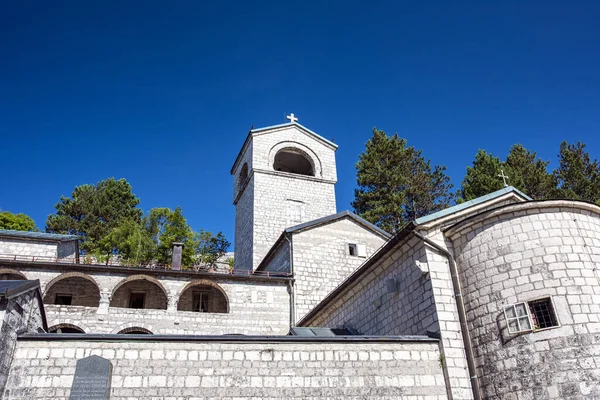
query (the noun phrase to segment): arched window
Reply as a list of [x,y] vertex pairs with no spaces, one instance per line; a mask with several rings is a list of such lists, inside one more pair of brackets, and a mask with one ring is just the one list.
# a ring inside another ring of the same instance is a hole
[[124,280],[114,288],[109,307],[115,307],[141,309],[167,309],[167,296],[166,291],[160,282],[154,278],[144,275],[132,275]]
[[196,283],[192,282],[184,289],[179,299],[178,306],[178,311],[204,312],[209,313],[228,313],[228,301],[226,296],[222,290],[215,284],[201,283],[203,282]]
[[242,167],[238,178],[238,190],[242,190],[242,189],[248,178],[248,166],[246,162]]
[[84,330],[77,326],[72,324],[68,324],[64,323],[65,324],[60,324],[52,326],[53,327],[48,328],[48,332],[51,333],[85,333]]
[[43,300],[44,304],[55,305],[98,307],[100,300],[100,290],[93,278],[85,274],[74,272],[70,272],[59,276],[48,283]]
[[304,151],[297,149],[288,147],[278,151],[274,158],[273,169],[277,171],[286,172],[308,176],[315,176],[313,163],[309,156]]
[[0,280],[27,280],[27,278],[20,272],[15,270],[9,269],[0,269]]
[[129,327],[118,332],[118,334],[153,334],[152,332],[147,329],[140,327]]

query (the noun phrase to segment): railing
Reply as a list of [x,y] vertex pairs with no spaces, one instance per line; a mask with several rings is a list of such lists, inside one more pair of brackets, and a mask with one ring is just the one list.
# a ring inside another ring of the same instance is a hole
[[227,269],[226,271],[220,271],[213,268],[202,267],[198,268],[191,268],[183,267],[182,270],[173,270],[170,264],[148,264],[132,265],[124,264],[119,260],[111,260],[101,263],[96,260],[84,256],[79,258],[71,257],[60,258],[47,256],[29,255],[0,254],[0,261],[17,262],[28,262],[51,263],[86,265],[97,267],[121,267],[160,270],[166,270],[174,272],[182,272],[187,273],[191,272],[206,273],[225,275],[248,276],[279,277],[291,277],[291,274],[284,272],[259,271]]

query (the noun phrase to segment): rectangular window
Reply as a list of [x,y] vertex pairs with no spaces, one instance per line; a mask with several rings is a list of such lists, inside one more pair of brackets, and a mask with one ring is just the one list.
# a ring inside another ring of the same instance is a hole
[[348,254],[351,256],[357,256],[357,245],[355,244],[348,244]]
[[129,307],[129,308],[138,309],[143,309],[145,305],[145,292],[132,292],[130,296]]
[[352,243],[348,244],[348,253],[350,256],[354,256],[364,258],[366,258],[366,246],[363,244],[357,244]]
[[72,295],[68,294],[56,294],[55,303],[57,305],[71,305],[72,303]]
[[193,295],[193,311],[198,312],[209,312],[209,294],[205,292],[194,292]]
[[534,331],[559,326],[558,322],[551,298],[545,298],[527,302],[523,302],[505,306],[504,311],[510,333],[516,333]]
[[305,213],[305,207],[304,203],[300,201],[291,200],[287,200],[288,224],[291,226],[299,224],[304,221]]

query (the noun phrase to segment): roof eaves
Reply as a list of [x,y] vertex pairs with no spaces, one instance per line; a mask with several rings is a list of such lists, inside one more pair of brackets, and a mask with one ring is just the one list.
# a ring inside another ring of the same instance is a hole
[[423,217],[418,218],[415,222],[420,225],[444,217],[467,209],[474,206],[500,197],[509,193],[514,193],[529,201],[533,199],[514,187],[510,186],[505,188],[457,205],[445,209],[428,215]]
[[21,231],[13,230],[6,230],[0,229],[0,237],[20,238],[24,239],[35,240],[56,241],[54,242],[65,241],[70,241],[79,239],[77,235],[59,234],[55,234],[40,232]]
[[359,216],[349,211],[347,210],[333,214],[314,220],[310,221],[290,227],[284,229],[285,233],[296,233],[304,230],[316,228],[317,227],[343,218],[345,217],[349,217],[359,224],[364,226],[372,230],[389,239],[392,235],[373,224],[365,220]]

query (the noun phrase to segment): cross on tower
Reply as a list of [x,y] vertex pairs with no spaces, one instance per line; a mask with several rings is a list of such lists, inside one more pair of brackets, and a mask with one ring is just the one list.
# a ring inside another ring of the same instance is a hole
[[288,116],[285,117],[293,123],[298,121],[298,118],[294,116],[294,113],[292,113]]
[[509,177],[504,175],[504,171],[502,170],[501,169],[501,174],[498,174],[498,177],[501,177],[503,179],[504,187],[508,187],[508,185],[506,181],[507,177],[508,179]]

